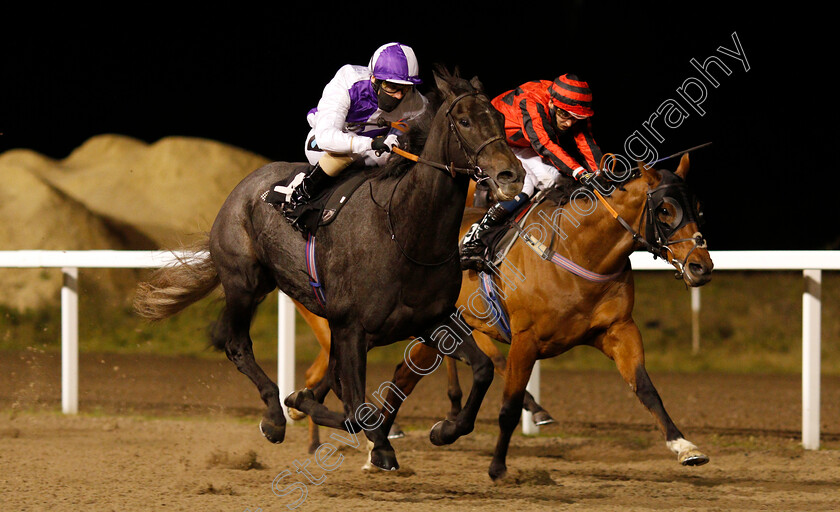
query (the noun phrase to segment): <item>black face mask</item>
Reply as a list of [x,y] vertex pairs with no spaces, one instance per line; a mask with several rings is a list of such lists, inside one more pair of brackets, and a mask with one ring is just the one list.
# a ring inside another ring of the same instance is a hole
[[402,98],[397,98],[390,95],[383,90],[379,84],[375,84],[374,88],[377,94],[378,108],[385,112],[390,112],[397,108],[397,107],[402,100]]
[[[702,213],[699,209],[699,204],[689,191],[684,181],[676,175],[668,173],[663,175],[662,183],[654,189],[648,192],[648,209],[646,223],[647,238],[649,242],[665,243],[674,233],[685,225],[693,222],[699,226],[702,220]],[[665,204],[670,204],[674,213],[674,218],[667,224],[657,219],[655,212]]]

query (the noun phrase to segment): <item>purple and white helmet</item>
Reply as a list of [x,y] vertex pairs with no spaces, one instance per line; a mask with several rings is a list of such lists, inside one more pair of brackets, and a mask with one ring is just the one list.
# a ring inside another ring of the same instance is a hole
[[377,79],[396,83],[414,85],[423,83],[419,76],[419,67],[413,48],[396,42],[392,42],[379,47],[373,55],[369,64],[369,68],[373,76]]

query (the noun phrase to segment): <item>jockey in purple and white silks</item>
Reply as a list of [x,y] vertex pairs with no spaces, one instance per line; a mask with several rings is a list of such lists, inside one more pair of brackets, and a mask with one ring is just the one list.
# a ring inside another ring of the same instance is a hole
[[416,85],[421,83],[417,59],[411,47],[397,43],[389,43],[377,49],[367,67],[349,64],[341,67],[333,78],[325,87],[317,107],[309,111],[307,118],[311,129],[306,139],[305,153],[309,163],[315,166],[309,173],[301,173],[290,183],[283,209],[288,212],[307,202],[324,187],[330,177],[334,177],[354,162],[362,162],[366,166],[383,165],[392,147],[398,144],[396,131],[388,127],[353,124],[375,122],[381,119],[387,121],[411,120],[424,112],[428,105],[428,100],[416,90]]

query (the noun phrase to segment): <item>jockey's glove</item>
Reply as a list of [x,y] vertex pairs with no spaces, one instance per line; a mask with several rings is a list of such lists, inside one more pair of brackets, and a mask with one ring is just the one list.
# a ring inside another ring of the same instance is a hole
[[391,134],[387,135],[383,135],[373,138],[371,145],[371,149],[375,151],[378,156],[385,152],[390,152],[393,147],[395,146],[399,147],[399,143],[396,134]]
[[576,176],[577,180],[585,184],[590,184],[592,180],[598,176],[598,174],[594,172],[590,171],[583,171]]

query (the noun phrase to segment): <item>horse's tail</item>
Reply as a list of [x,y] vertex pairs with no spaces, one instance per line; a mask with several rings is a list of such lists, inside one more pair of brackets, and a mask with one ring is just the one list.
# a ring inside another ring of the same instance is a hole
[[182,255],[175,254],[178,264],[157,269],[152,275],[149,280],[138,285],[134,301],[134,308],[138,315],[148,320],[155,321],[171,317],[210,294],[221,282],[209,253],[209,238],[205,239],[186,249]]

